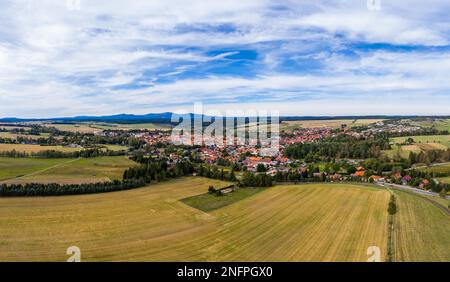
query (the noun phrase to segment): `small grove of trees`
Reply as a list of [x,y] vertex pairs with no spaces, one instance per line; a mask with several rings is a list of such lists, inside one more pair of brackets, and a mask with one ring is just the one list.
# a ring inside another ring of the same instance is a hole
[[260,173],[256,174],[249,172],[244,172],[241,182],[240,181],[241,186],[248,187],[269,187],[273,185],[273,181],[272,177],[264,173]]
[[189,162],[181,162],[169,167],[166,161],[149,161],[149,162],[136,167],[132,167],[126,170],[123,175],[123,180],[136,179],[143,179],[146,183],[150,183],[152,181],[162,181],[168,178],[174,178],[194,173],[194,166]]
[[409,157],[408,159],[410,164],[422,163],[427,165],[432,163],[441,162],[446,162],[450,161],[450,149],[446,149],[448,150],[432,150],[422,151],[418,153],[412,152],[410,152]]
[[290,158],[301,159],[305,159],[306,162],[315,162],[323,158],[355,158],[362,159],[374,157],[375,158],[380,157],[381,151],[390,149],[389,139],[385,138],[369,139],[359,139],[347,137],[341,137],[341,139],[332,139],[334,140],[327,139],[312,143],[300,143],[291,145],[285,149],[286,156]]
[[230,181],[235,182],[233,181],[237,181],[237,179],[235,175],[234,167],[229,168],[231,169],[227,172],[222,168],[220,169],[216,166],[205,166],[201,164],[197,166],[195,172],[196,170],[197,175],[200,176],[215,179]]
[[395,215],[397,211],[396,200],[395,196],[393,195],[391,195],[390,201],[388,205],[388,210],[387,210],[390,215]]

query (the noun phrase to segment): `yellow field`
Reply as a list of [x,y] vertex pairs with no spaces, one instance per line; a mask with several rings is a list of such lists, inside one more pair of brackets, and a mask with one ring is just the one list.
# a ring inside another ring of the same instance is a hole
[[449,215],[425,200],[413,195],[396,191],[397,197],[398,212],[396,216],[395,225],[395,239],[394,244],[395,254],[394,259],[397,261],[450,261],[450,219]]
[[54,127],[58,129],[58,130],[71,132],[90,133],[100,132],[103,130],[96,128],[88,126],[90,125],[78,124],[50,124],[44,123],[43,126],[52,127]]
[[18,134],[6,132],[0,132],[0,138],[9,138],[14,140],[18,138],[19,137],[31,139],[35,140],[41,138],[48,138],[49,134],[48,133],[44,133],[40,135],[19,134]]
[[34,153],[42,151],[52,150],[64,152],[73,152],[82,150],[82,148],[75,148],[60,146],[43,146],[37,145],[17,144],[0,144],[0,151],[10,151],[15,150],[19,152]]
[[81,259],[85,261],[367,261],[366,251],[369,246],[380,246],[383,258],[386,251],[387,215],[386,209],[390,194],[385,190],[355,185],[326,184],[281,186],[270,188],[233,204],[210,213],[206,213],[186,205],[178,200],[206,192],[209,184],[219,188],[229,183],[201,178],[191,177],[170,181],[140,189],[102,194],[74,196],[29,198],[0,198],[0,261],[65,261],[68,257],[65,250],[70,246],[78,246],[81,250]]
[[357,120],[317,120],[295,121],[285,121],[281,123],[280,129],[285,130],[297,128],[319,128],[326,127],[339,128],[342,124],[346,124],[349,128],[355,126],[367,125],[381,121],[384,119],[359,119]]
[[157,129],[164,130],[170,129],[170,125],[162,124],[149,123],[133,124],[125,124],[103,123],[89,123],[90,128],[91,127],[96,128],[103,130],[143,130],[147,129],[149,130],[153,130]]

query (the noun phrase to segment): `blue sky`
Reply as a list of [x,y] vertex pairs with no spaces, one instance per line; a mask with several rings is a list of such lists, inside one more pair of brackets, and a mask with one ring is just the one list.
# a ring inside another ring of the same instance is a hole
[[10,1],[0,0],[0,116],[43,117],[129,113],[139,114],[181,110],[192,111],[194,102],[203,102],[206,109],[229,110],[263,109],[277,110],[284,115],[303,115],[440,114],[450,114],[450,18],[450,2],[442,0],[389,0],[379,0],[380,9],[374,9],[364,0],[330,1],[199,0],[187,1],[156,1],[80,0],[80,9],[73,5],[77,0],[46,0]]

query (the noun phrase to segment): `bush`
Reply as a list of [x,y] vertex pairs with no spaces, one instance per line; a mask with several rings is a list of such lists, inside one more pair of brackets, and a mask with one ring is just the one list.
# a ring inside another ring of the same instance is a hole
[[214,186],[210,185],[208,189],[208,193],[212,194],[216,193],[216,188],[215,190]]
[[393,195],[391,195],[391,197],[388,207],[388,212],[391,216],[392,215],[396,214],[397,209],[396,207],[395,196]]

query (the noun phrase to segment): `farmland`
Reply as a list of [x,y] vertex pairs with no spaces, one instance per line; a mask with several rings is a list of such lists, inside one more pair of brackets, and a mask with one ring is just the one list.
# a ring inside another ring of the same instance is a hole
[[78,123],[59,124],[53,123],[43,123],[42,125],[49,127],[54,127],[62,131],[74,132],[85,133],[95,133],[100,132],[104,130],[138,130],[136,129],[142,130],[149,129],[147,130],[162,129],[170,129],[170,125],[157,124],[153,123],[131,124],[122,124],[95,122],[82,122]]
[[10,151],[14,150],[18,152],[33,153],[38,153],[36,152],[51,150],[65,152],[73,152],[82,150],[82,148],[76,148],[60,146],[46,146],[27,144],[6,144],[0,143],[0,152],[3,151]]
[[71,159],[50,159],[28,158],[10,158],[0,157],[0,180],[2,180],[24,176],[24,175],[47,169],[54,166],[59,165],[66,162]]
[[356,120],[311,120],[289,121],[285,121],[281,123],[280,130],[287,130],[297,128],[313,128],[328,127],[337,128],[341,127],[341,125],[345,124],[349,127],[357,126],[366,125],[378,122],[384,119],[358,119]]
[[66,261],[66,248],[74,245],[80,247],[83,261],[367,261],[366,251],[369,246],[379,246],[384,254],[386,249],[387,217],[386,207],[389,200],[389,193],[385,190],[365,186],[344,184],[290,185],[270,188],[208,213],[189,206],[179,200],[206,193],[209,184],[219,188],[230,185],[226,182],[194,177],[187,177],[133,190],[101,194],[73,196],[29,198],[0,198],[0,261]]
[[449,174],[450,176],[450,163],[445,163],[447,164],[441,164],[428,167],[422,167],[421,170],[424,170],[428,172],[437,173],[442,173]]
[[0,132],[0,138],[9,138],[15,140],[19,137],[32,139],[35,140],[41,138],[48,138],[49,136],[49,134],[47,133],[43,133],[39,135],[25,134],[18,134],[6,132]]
[[438,130],[442,130],[442,131],[446,130],[450,131],[450,119],[436,119],[438,120],[434,120],[414,121],[410,121],[406,120],[409,122],[413,125],[415,125],[423,127],[433,127],[437,129]]
[[104,157],[81,159],[47,159],[25,158],[0,158],[0,180],[5,183],[28,183],[32,182],[37,183],[53,183],[72,184],[96,182],[108,181],[122,178],[123,171],[136,163],[122,156],[117,157]]
[[57,124],[47,123],[43,123],[42,126],[52,127],[56,128],[61,131],[75,132],[84,133],[91,133],[100,132],[101,130],[102,129],[95,128],[88,125],[82,124]]
[[170,129],[170,125],[162,124],[149,123],[133,124],[125,124],[103,123],[89,123],[89,127],[105,130],[143,130],[147,129],[150,130],[159,129],[163,130],[166,129]]
[[414,136],[400,137],[390,139],[396,144],[401,144],[406,142],[408,138],[410,138],[414,139],[415,144],[420,148],[421,145],[429,145],[433,146],[437,149],[445,149],[449,147],[450,147],[450,135],[432,135],[430,136]]
[[447,235],[450,234],[450,224],[449,215],[434,206],[420,197],[402,192],[396,192],[397,196],[398,212],[396,216],[395,231],[395,240],[394,244],[396,261],[450,261],[450,237]]
[[[429,136],[411,136],[391,138],[390,140],[394,145],[391,147],[394,149],[384,151],[385,155],[392,158],[397,155],[401,156],[403,158],[408,158],[410,152],[419,153],[422,151],[439,150],[447,150],[450,146],[450,135],[431,135]],[[415,142],[411,144],[407,144],[407,139],[412,138]]]

